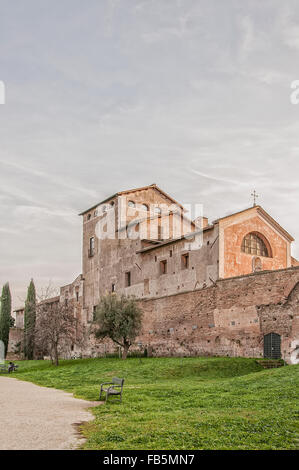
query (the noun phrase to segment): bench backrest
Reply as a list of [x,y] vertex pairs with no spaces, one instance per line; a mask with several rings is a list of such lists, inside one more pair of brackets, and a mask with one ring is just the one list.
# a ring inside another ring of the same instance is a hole
[[123,386],[124,380],[125,379],[121,379],[119,378],[115,377],[112,379],[112,383],[117,384]]

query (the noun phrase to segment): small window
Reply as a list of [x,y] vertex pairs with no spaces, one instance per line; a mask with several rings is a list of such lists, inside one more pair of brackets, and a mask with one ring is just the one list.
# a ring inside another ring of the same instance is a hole
[[65,298],[65,307],[68,307],[68,300],[69,299]]
[[116,289],[115,286],[114,282],[113,284],[112,282],[111,292],[114,293]]
[[147,205],[146,204],[142,204],[141,206],[141,210],[144,211],[146,211],[146,213],[149,209]]
[[78,303],[79,299],[79,290],[76,290],[76,300]]
[[172,250],[170,250],[169,255],[171,258],[172,256]]
[[181,259],[181,263],[182,269],[188,269],[189,267],[189,255],[188,253],[183,255],[182,255]]
[[89,241],[89,247],[88,256],[90,257],[94,256],[95,248],[95,241],[94,237],[91,237]]
[[91,218],[91,216],[90,212],[87,216],[87,217],[88,222]]
[[132,200],[128,201],[128,207],[133,208],[135,208],[135,204],[134,201],[130,201]]
[[257,257],[253,257],[252,262],[252,268],[253,272],[262,271],[262,262],[261,258]]
[[160,215],[161,213],[161,209],[159,207],[155,207],[154,212],[156,215]]
[[127,287],[131,286],[131,272],[126,272],[125,275],[125,287]]
[[96,314],[97,306],[93,306],[93,309],[92,316],[94,322],[96,319]]
[[98,215],[98,210],[95,210],[94,213],[94,217],[97,217]]
[[160,274],[166,274],[167,272],[167,260],[164,260],[160,261]]

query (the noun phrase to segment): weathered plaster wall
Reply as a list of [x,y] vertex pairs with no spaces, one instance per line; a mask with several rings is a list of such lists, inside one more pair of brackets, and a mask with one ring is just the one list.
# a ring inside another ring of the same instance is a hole
[[266,239],[269,243],[271,248],[271,257],[260,257],[263,270],[272,270],[283,269],[291,266],[290,247],[290,243],[268,223],[259,215],[255,213],[254,208],[252,213],[237,214],[220,222],[219,227],[222,255],[220,271],[220,278],[227,278],[252,273],[253,269],[252,262],[254,256],[242,252],[241,247],[243,238],[250,232],[257,232],[261,237]]
[[[93,308],[98,304],[100,296],[112,291],[112,283],[118,295],[124,292],[128,295],[134,295],[139,298],[160,296],[166,294],[171,295],[179,291],[189,290],[211,284],[218,278],[218,258],[217,229],[204,230],[203,237],[203,247],[197,250],[189,248],[190,242],[185,240],[169,244],[141,253],[142,249],[150,246],[150,242],[144,243],[137,233],[135,239],[121,238],[100,240],[96,237],[96,226],[100,217],[93,215],[95,211],[91,211],[89,220],[86,213],[83,218],[83,241],[84,315],[91,321]],[[137,191],[127,195],[125,205],[131,199],[137,204],[145,203],[149,206],[155,204],[172,205],[172,203],[151,187],[147,190]],[[88,256],[89,241],[91,237],[95,237],[95,245],[94,256]],[[182,269],[182,254],[189,252],[189,269]],[[167,262],[167,272],[163,275],[160,271],[160,263],[163,259]],[[181,226],[183,233],[190,233],[190,224],[184,221]],[[128,218],[139,216],[137,210],[128,208]],[[128,288],[125,283],[125,272],[130,272],[131,278],[131,284]],[[170,220],[169,227],[173,227],[171,214],[165,218]],[[139,223],[139,231],[143,232],[142,223]],[[118,208],[115,200],[116,214]],[[168,238],[168,233],[164,233]]]

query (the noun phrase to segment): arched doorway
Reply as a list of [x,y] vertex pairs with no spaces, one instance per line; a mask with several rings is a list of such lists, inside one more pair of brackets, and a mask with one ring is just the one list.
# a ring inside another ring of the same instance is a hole
[[264,336],[264,357],[270,359],[280,359],[281,357],[281,337],[279,334],[275,333],[270,333]]

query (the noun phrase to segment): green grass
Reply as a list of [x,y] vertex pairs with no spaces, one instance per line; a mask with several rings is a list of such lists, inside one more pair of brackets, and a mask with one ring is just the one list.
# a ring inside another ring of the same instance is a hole
[[126,378],[122,404],[101,405],[92,409],[96,419],[82,426],[82,430],[87,439],[84,449],[164,449],[298,449],[298,404],[299,366],[291,366],[265,370],[252,359],[240,358],[138,358],[130,358],[124,361],[115,358],[62,361],[58,369],[45,361],[19,361],[19,371],[13,374],[14,377],[46,386],[73,392],[75,396],[89,400],[98,400],[99,384],[116,376]]

